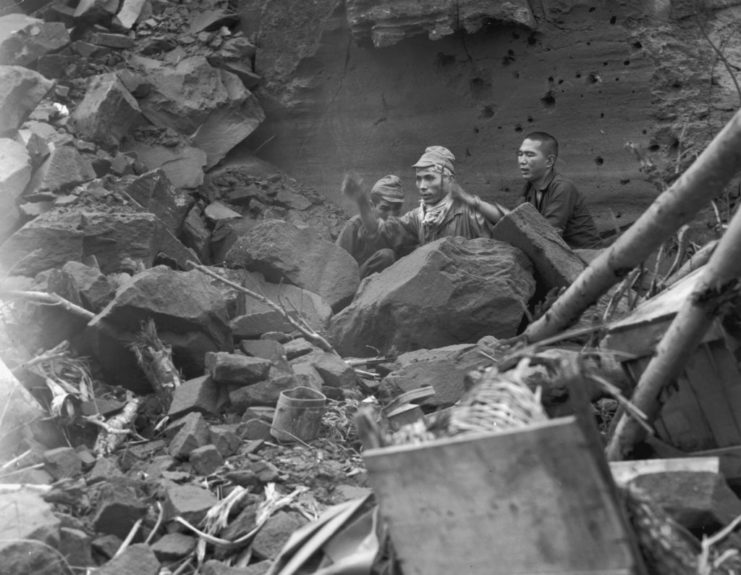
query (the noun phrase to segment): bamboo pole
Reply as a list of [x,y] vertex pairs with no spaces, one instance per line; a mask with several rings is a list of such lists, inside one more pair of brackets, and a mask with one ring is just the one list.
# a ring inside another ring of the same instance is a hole
[[739,110],[691,166],[670,188],[663,192],[634,224],[615,243],[596,258],[543,316],[529,326],[523,334],[528,342],[536,342],[555,334],[565,328],[580,316],[582,312],[612,286],[619,281],[682,225],[692,220],[700,209],[720,192],[741,167],[741,112]]
[[[692,355],[729,296],[737,293],[741,276],[741,210],[737,210],[728,228],[707,264],[692,292],[682,305],[657,347],[655,354],[642,374],[631,399],[632,403],[646,414],[650,423],[658,415],[660,408],[658,397],[663,388],[681,373],[686,362]],[[634,445],[645,437],[645,430],[632,418],[624,414],[619,419],[606,449],[608,460],[621,460],[629,453]]]

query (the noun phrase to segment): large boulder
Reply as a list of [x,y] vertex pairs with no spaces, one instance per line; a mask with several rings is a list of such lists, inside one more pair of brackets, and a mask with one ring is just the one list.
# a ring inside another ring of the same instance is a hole
[[8,237],[19,223],[20,219],[20,213],[17,207],[17,200],[23,192],[31,177],[31,159],[24,145],[16,141],[5,138],[0,138],[0,242]]
[[141,113],[137,101],[124,86],[114,72],[94,76],[90,80],[84,98],[76,108],[72,115],[77,134],[83,138],[109,148],[115,148],[128,133],[131,127],[139,117]]
[[227,303],[222,293],[210,283],[208,277],[197,271],[179,272],[164,266],[157,266],[138,274],[118,289],[114,300],[91,321],[88,331],[90,350],[116,381],[129,388],[140,390],[146,386],[136,365],[133,355],[128,349],[128,339],[140,330],[143,321],[152,318],[156,324],[158,336],[172,348],[175,362],[184,372],[187,377],[195,377],[203,374],[205,353],[212,351],[231,351],[232,343],[227,314]]
[[470,240],[462,238],[443,238],[419,248],[387,269],[364,280],[353,302],[330,321],[330,337],[342,355],[364,356],[392,351],[402,352],[423,348],[435,348],[458,343],[473,342],[485,335],[508,337],[515,335],[535,286],[532,264],[522,251],[508,244],[485,238]]
[[187,249],[175,239],[154,214],[143,212],[107,212],[76,206],[65,210],[60,209],[47,212],[27,223],[4,242],[0,251],[0,266],[12,267],[15,274],[32,276],[49,268],[60,267],[69,261],[82,261],[91,256],[95,256],[100,264],[103,274],[119,271],[122,261],[127,258],[143,261],[145,266],[150,266],[163,254],[183,267],[188,259],[196,259]]
[[62,22],[48,22],[19,13],[13,13],[0,17],[0,64],[9,65],[28,66],[49,52],[60,50],[70,42],[70,35]]
[[38,104],[54,86],[54,82],[45,78],[41,74],[20,66],[0,66],[0,135],[16,131]]
[[132,58],[130,63],[144,73],[151,85],[148,95],[139,101],[143,113],[154,125],[173,129],[182,134],[193,137],[193,144],[207,153],[207,167],[212,167],[222,159],[226,153],[253,132],[266,116],[254,95],[246,89],[238,76],[224,70],[212,67],[203,55],[185,58],[173,66],[152,59],[141,57]]
[[261,272],[269,282],[278,283],[287,282],[318,294],[335,310],[339,309],[351,299],[359,284],[359,273],[357,263],[349,253],[321,237],[310,228],[299,228],[279,220],[266,220],[253,227],[232,246],[226,256],[227,266]]

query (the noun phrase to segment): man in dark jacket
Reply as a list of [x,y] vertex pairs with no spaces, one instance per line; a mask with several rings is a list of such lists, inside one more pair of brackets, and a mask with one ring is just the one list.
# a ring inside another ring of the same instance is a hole
[[558,174],[554,168],[558,155],[558,141],[551,135],[544,132],[533,132],[525,137],[518,151],[518,162],[522,176],[526,181],[523,201],[532,203],[536,208],[558,232],[571,248],[601,248],[601,241],[596,227],[587,207],[585,200],[572,181]]

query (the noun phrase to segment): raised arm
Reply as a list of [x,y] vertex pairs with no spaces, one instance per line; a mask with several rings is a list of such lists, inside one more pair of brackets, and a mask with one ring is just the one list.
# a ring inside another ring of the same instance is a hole
[[374,216],[368,193],[363,190],[360,179],[354,174],[345,174],[342,184],[342,193],[349,198],[357,203],[360,216],[367,233],[371,236],[377,235],[379,224],[379,220]]
[[451,189],[452,196],[459,199],[470,207],[475,209],[485,217],[491,224],[495,224],[510,211],[497,203],[490,203],[480,199],[480,198],[467,192],[456,182],[454,182]]

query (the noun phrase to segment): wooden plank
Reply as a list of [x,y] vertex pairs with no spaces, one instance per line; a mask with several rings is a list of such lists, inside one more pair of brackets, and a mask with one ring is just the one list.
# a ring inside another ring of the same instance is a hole
[[718,457],[689,457],[685,458],[676,458],[610,462],[609,465],[616,483],[623,485],[641,475],[656,473],[681,471],[688,472],[705,472],[720,473],[720,461]]
[[702,412],[712,431],[716,444],[710,447],[726,447],[741,444],[741,432],[737,426],[731,403],[725,389],[725,382],[741,377],[736,369],[731,372],[721,372],[718,368],[722,365],[727,366],[727,362],[720,364],[713,359],[724,354],[731,354],[720,341],[709,346],[705,344],[700,346],[685,367],[685,374],[688,382],[695,394],[698,409]]
[[417,445],[368,450],[364,454],[370,482],[378,499],[382,515],[388,523],[393,543],[406,575],[445,575],[464,572],[468,575],[581,574],[637,573],[637,562],[630,551],[630,535],[623,526],[617,504],[602,479],[598,465],[581,430],[572,416],[495,434],[475,434]]

